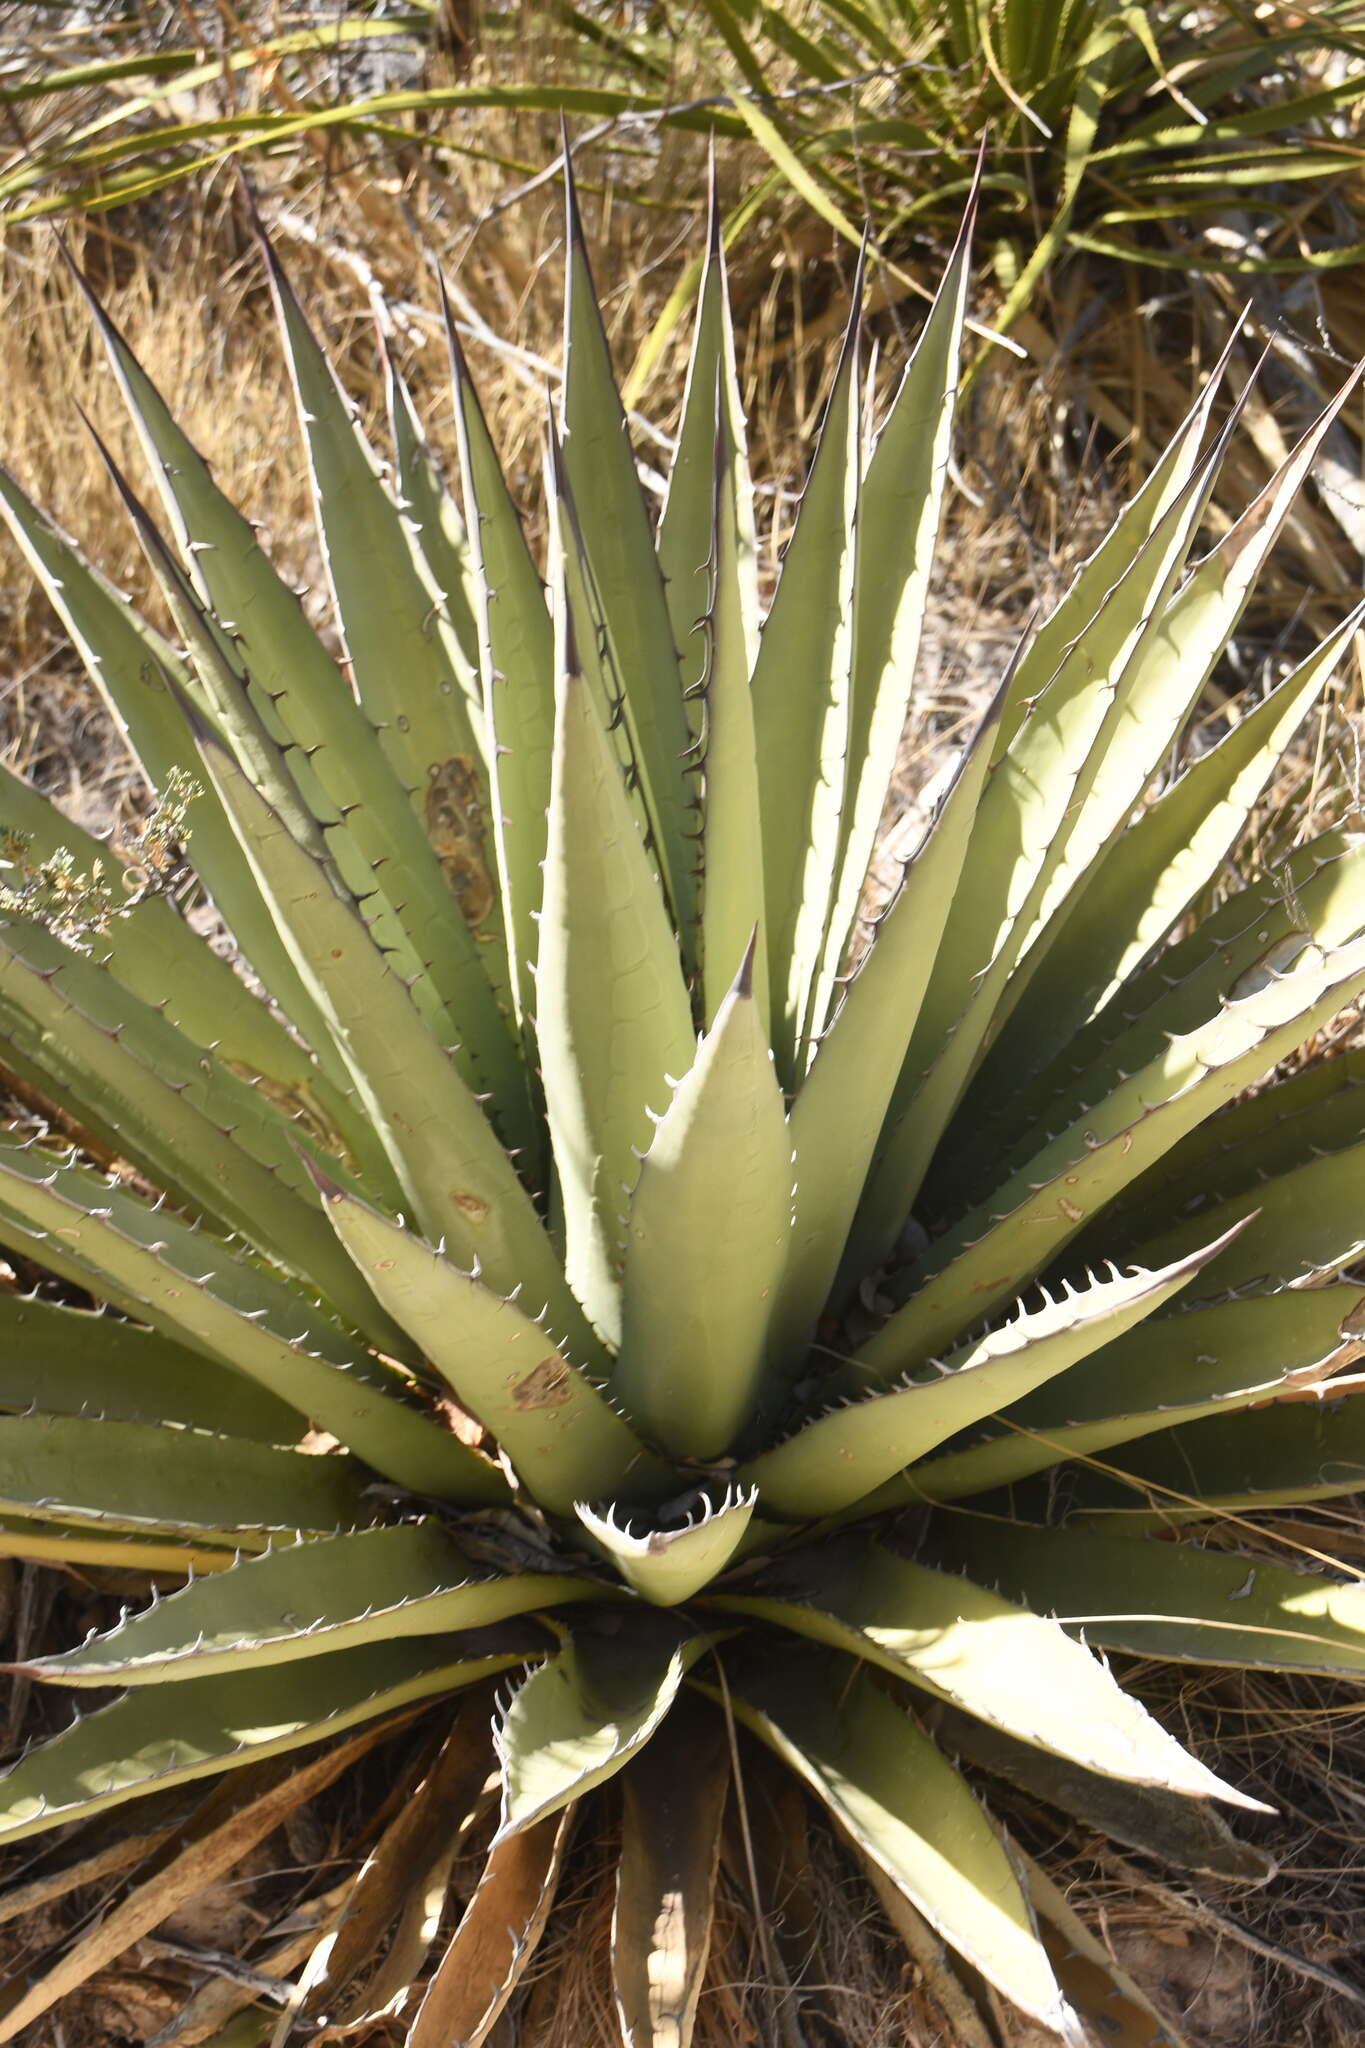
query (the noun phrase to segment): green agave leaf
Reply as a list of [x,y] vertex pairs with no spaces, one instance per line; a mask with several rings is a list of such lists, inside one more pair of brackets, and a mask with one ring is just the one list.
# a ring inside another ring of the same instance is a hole
[[93,1635],[75,1650],[34,1658],[22,1667],[28,1675],[71,1686],[144,1685],[194,1679],[250,1666],[275,1666],[367,1644],[481,1628],[527,1613],[601,1595],[594,1581],[568,1575],[528,1573],[470,1579],[468,1559],[436,1524],[424,1523],[304,1541],[238,1562],[232,1569],[192,1583],[102,1635]]
[[[859,1203],[901,1063],[938,957],[990,756],[990,745],[1007,682],[961,756],[954,779],[920,848],[904,867],[898,889],[879,919],[870,948],[854,974],[791,1109],[791,1127],[797,1178],[792,1250],[784,1280],[778,1324],[781,1350],[790,1358],[803,1357],[829,1294]],[[855,1269],[863,1253],[856,1234],[848,1259]]]
[[111,1155],[129,1160],[177,1202],[226,1229],[240,1231],[329,1297],[343,1316],[382,1347],[390,1340],[391,1326],[338,1253],[301,1170],[291,1124],[259,1093],[161,1015],[36,923],[0,919],[0,1043],[39,1071],[52,1098],[61,1102],[107,1145]]
[[165,1334],[243,1373],[344,1443],[386,1476],[420,1493],[477,1501],[506,1497],[501,1479],[456,1440],[397,1397],[402,1379],[367,1357],[340,1327],[255,1263],[162,1208],[149,1206],[128,1189],[33,1146],[0,1142],[0,1242],[12,1241],[11,1217],[25,1242],[36,1240],[38,1259],[61,1271],[70,1254],[90,1273],[93,1290],[150,1322]]
[[677,930],[685,936],[695,932],[695,804],[685,779],[685,758],[691,741],[668,605],[594,286],[566,147],[565,159],[568,248],[562,422],[564,463],[626,700],[642,789]]
[[264,1387],[153,1330],[118,1318],[0,1289],[0,1407],[24,1411],[35,1405],[48,1414],[85,1414],[146,1423],[166,1422],[284,1446],[296,1440],[302,1426],[298,1413]]
[[1202,1027],[1174,1034],[1164,1049],[1057,1136],[1000,1186],[987,1211],[975,1210],[937,1242],[918,1291],[892,1321],[908,1356],[928,1357],[943,1342],[1014,1295],[1075,1236],[1083,1223],[1189,1130],[1333,1019],[1359,988],[1365,967],[1365,942],[1357,940],[1327,952],[1308,944],[1286,972],[1260,976],[1269,984],[1223,1001]]
[[144,1538],[94,1525],[79,1526],[26,1518],[0,1517],[0,1556],[62,1568],[94,1566],[147,1575],[215,1572],[230,1568],[239,1552],[259,1539],[250,1536],[229,1538],[210,1531],[182,1537]]
[[578,1500],[656,1495],[671,1484],[670,1470],[651,1455],[597,1387],[563,1356],[546,1329],[512,1299],[503,1299],[413,1236],[340,1190],[325,1190],[327,1214],[343,1243],[382,1301],[452,1387],[461,1403],[487,1427],[528,1491],[549,1511],[569,1515]]
[[591,1343],[532,1203],[464,1078],[428,1032],[404,988],[372,943],[354,907],[343,898],[330,872],[299,847],[225,753],[205,735],[200,754],[234,819],[263,888],[344,1057],[422,1229],[483,1270],[491,1284],[508,1290],[522,1281],[533,1296],[549,1304],[556,1322],[577,1342]]
[[1124,1514],[1126,1528],[1149,1526],[1163,1530],[1222,1513],[1330,1499],[1365,1487],[1365,1392],[1356,1381],[1335,1393],[1330,1382],[1302,1400],[1267,1402],[1232,1415],[1199,1420],[1153,1434],[1095,1470],[1069,1474],[1064,1498],[1081,1510]]
[[[1191,1798],[1105,1776],[1013,1738],[969,1714],[946,1704],[933,1707],[926,1716],[938,1744],[955,1757],[980,1768],[1020,1790],[1029,1800],[1040,1799],[1092,1829],[1169,1864],[1242,1882],[1263,1883],[1275,1868],[1265,1854],[1235,1836],[1212,1801]],[[1027,1872],[1012,1842],[1013,1859],[1027,1880]]]
[[623,1580],[652,1605],[667,1607],[684,1603],[721,1574],[737,1555],[750,1523],[757,1496],[731,1492],[716,1505],[703,1499],[694,1517],[675,1527],[636,1527],[630,1520],[620,1521],[612,1511],[597,1513],[580,1502],[575,1512],[593,1542],[607,1555]]
[[502,1819],[495,1843],[533,1825],[612,1776],[644,1747],[666,1716],[689,1669],[708,1646],[708,1637],[688,1632],[666,1616],[638,1614],[629,1631],[616,1636],[583,1633],[568,1641],[518,1688],[495,1732],[503,1792]]
[[1115,1778],[1240,1805],[1258,1806],[1189,1755],[1110,1675],[1105,1666],[1052,1622],[960,1576],[922,1566],[859,1537],[770,1566],[750,1593],[714,1593],[709,1603],[726,1613],[751,1615],[892,1671],[1020,1739]]
[[780,578],[764,627],[751,683],[763,845],[772,1038],[783,1084],[794,1088],[809,1061],[810,1009],[823,949],[840,846],[849,739],[854,571],[854,527],[859,497],[861,440],[859,355],[863,269],[861,260],[851,299],[853,312]]
[[729,557],[723,581],[727,616],[734,638],[734,664],[748,684],[758,643],[757,547],[743,413],[713,160],[709,188],[707,243],[674,458],[658,527],[657,550],[684,692],[697,692],[716,662],[714,647],[708,650],[704,621],[717,610],[719,566],[713,559],[716,527],[726,530]]
[[753,987],[754,934],[737,977],[654,1133],[630,1205],[627,1224],[621,1349],[612,1374],[612,1392],[648,1435],[675,1456],[704,1461],[724,1454],[752,1417],[760,1397],[772,1307],[787,1256],[792,1204],[791,1144],[783,1101]]
[[[312,1055],[247,987],[230,963],[207,946],[166,897],[154,894],[110,921],[104,933],[90,935],[91,954],[121,986],[144,1002],[158,1006],[167,1019],[249,1081],[261,1083],[263,1094],[335,1155],[357,1141],[357,1128],[365,1129],[354,1108],[324,1076]],[[38,864],[64,850],[72,855],[77,872],[110,871],[108,849],[33,788],[0,766],[0,824],[26,840],[29,859]],[[376,1192],[388,1186],[382,1154],[369,1136],[366,1165],[369,1172],[375,1154],[381,1163]],[[190,825],[191,841],[199,851],[192,805]]]
[[536,914],[540,906],[546,845],[554,723],[554,661],[552,628],[543,585],[503,474],[444,299],[464,500],[470,512],[469,544],[475,573],[475,609],[483,696],[489,736],[489,769],[493,832],[507,933],[513,1001],[524,1031],[535,1006],[531,971],[537,953]]
[[977,1442],[949,1450],[916,1469],[912,1481],[915,1498],[956,1499],[1019,1480],[1070,1458],[1091,1456],[1182,1420],[1242,1407],[1275,1391],[1324,1380],[1352,1357],[1355,1346],[1343,1338],[1343,1326],[1362,1298],[1356,1289],[1334,1289],[1319,1293],[1289,1293],[1186,1311],[1122,1336],[1063,1380],[1035,1390],[985,1426]]
[[960,1569],[990,1577],[1004,1591],[1107,1650],[1249,1668],[1296,1669],[1359,1675],[1365,1668],[1365,1588],[1333,1582],[1315,1573],[1284,1569],[1224,1550],[1150,1541],[1086,1528],[1042,1528],[959,1514],[946,1521],[938,1549]]
[[621,1336],[621,1251],[628,1197],[650,1129],[650,1111],[663,1112],[668,1102],[668,1076],[682,1076],[693,1063],[695,1038],[674,935],[605,733],[575,662],[569,634],[558,689],[555,754],[537,975],[537,1024],[548,1118],[563,1197],[568,1282],[606,1342],[616,1344]]
[[428,443],[409,385],[402,374],[391,340],[380,326],[389,427],[395,455],[395,474],[400,505],[413,523],[422,552],[470,674],[478,680],[474,698],[486,711],[486,685],[480,672],[478,627],[479,579],[465,522]]
[[[864,1203],[883,1257],[920,1189],[933,1154],[982,1054],[1007,986],[1056,890],[1127,818],[1178,729],[1185,711],[1154,711],[1140,746],[1129,746],[1128,720],[1143,708],[1135,695],[1155,636],[1191,546],[1216,475],[1217,448],[1155,529],[1150,540],[1071,649],[987,781],[953,905],[953,971],[934,975],[897,1085],[883,1154]],[[1127,759],[1141,765],[1141,774],[1113,777],[1107,772]]]
[[[1060,1374],[1162,1305],[1216,1253],[1216,1245],[1166,1268],[1093,1281],[1084,1291],[1070,1290],[1033,1311],[1023,1307],[1013,1321],[924,1368],[907,1384],[833,1410],[740,1467],[738,1483],[759,1487],[764,1512],[803,1520],[835,1513],[863,1499],[891,1475],[923,1458],[947,1438]],[[871,1378],[892,1377],[896,1358],[875,1340],[853,1362]]]
[[889,788],[913,683],[946,482],[980,173],[980,165],[961,228],[917,345],[910,358],[886,420],[875,439],[860,490],[854,554],[851,685],[847,742],[848,774],[839,857],[823,960],[812,1003],[813,1025],[822,1029],[850,943]]
[[[130,747],[154,788],[165,789],[178,771],[202,779],[192,734],[167,679],[189,688],[191,675],[170,647],[26,499],[7,472],[0,468],[0,509]],[[219,911],[258,976],[313,1050],[329,1079],[348,1095],[349,1079],[263,903],[254,878],[216,794],[208,789],[196,800],[193,824],[195,866]],[[355,1118],[346,1133],[354,1146],[364,1143],[357,1138]]]
[[542,1649],[534,1631],[516,1626],[344,1650],[300,1664],[287,1673],[241,1669],[171,1687],[143,1686],[73,1724],[29,1753],[0,1780],[0,1841],[15,1841],[130,1799],[288,1751],[439,1693],[453,1692],[522,1663]]
[[9,1515],[102,1523],[136,1532],[335,1530],[366,1516],[358,1469],[353,1460],[319,1456],[190,1430],[99,1418],[26,1414],[0,1417],[0,1510]]
[[[792,1769],[946,1941],[1015,2004],[1080,2046],[1004,1845],[964,1782],[909,1715],[846,1658],[823,1652],[783,1658],[764,1650],[763,1670],[732,1675],[727,1689],[736,1715]],[[707,1683],[702,1688],[717,1699],[722,1695]]]
[[[1021,1082],[1021,1064],[1036,1070],[1069,1044],[1079,1028],[1117,996],[1123,984],[1217,875],[1290,744],[1365,619],[1361,605],[1299,667],[1190,767],[1111,845],[1095,864],[1048,955],[1048,972],[1021,996],[1007,1031],[992,1049],[973,1084],[960,1140],[969,1156],[953,1153],[950,1189],[961,1185],[971,1164],[983,1169],[1006,1119],[1018,1120],[1033,1104],[1032,1090]],[[986,1111],[990,1102],[1000,1105],[993,1120]]]
[[729,990],[732,965],[757,933],[754,969],[755,996],[766,1033],[771,1010],[765,919],[763,850],[754,715],[750,685],[755,635],[749,616],[747,537],[743,480],[735,477],[736,452],[720,382],[716,389],[712,508],[706,601],[698,618],[705,656],[700,703],[699,750],[703,792],[701,848],[701,958],[705,1018],[712,1026]]
[[676,1701],[665,1723],[622,1773],[623,1818],[612,1928],[612,1963],[617,2013],[625,2048],[689,2048],[711,1939],[724,1810],[730,1775],[722,1721],[698,1699],[686,1696]]
[[1011,1840],[1011,1852],[1022,1875],[1029,1901],[1039,1921],[1039,1932],[1065,1994],[1097,2039],[1108,2041],[1110,2048],[1181,2048],[1181,2036],[1085,1924],[1041,1868]]

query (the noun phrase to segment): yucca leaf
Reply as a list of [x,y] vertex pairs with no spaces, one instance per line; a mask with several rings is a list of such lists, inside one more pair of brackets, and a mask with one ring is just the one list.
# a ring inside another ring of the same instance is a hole
[[527,1290],[527,1309],[494,1293],[425,1244],[339,1189],[326,1189],[326,1211],[343,1243],[382,1301],[452,1387],[461,1403],[489,1429],[529,1492],[552,1512],[568,1515],[578,1499],[648,1498],[670,1487],[670,1470],[644,1448],[628,1423],[583,1372],[564,1357],[549,1332],[528,1311],[539,1306]]
[[1049,1529],[958,1514],[946,1523],[938,1550],[956,1566],[978,1575],[989,1571],[1002,1590],[1107,1650],[1247,1668],[1294,1669],[1357,1675],[1365,1670],[1365,1589],[1222,1550],[1151,1541],[1084,1528]]
[[257,876],[344,1057],[422,1229],[472,1264],[478,1260],[490,1284],[508,1291],[520,1281],[537,1299],[550,1305],[557,1324],[577,1341],[583,1325],[534,1208],[455,1061],[432,1039],[403,986],[374,947],[354,906],[345,900],[327,866],[313,862],[220,748],[206,735],[200,738],[201,757],[237,826]]
[[[0,468],[0,508],[149,781],[159,790],[168,787],[177,772],[201,781],[192,734],[165,678],[172,677],[187,688],[190,674],[171,648],[33,507],[4,470]],[[344,1092],[349,1091],[349,1078],[274,926],[228,820],[215,794],[207,789],[197,801],[194,822],[195,865],[214,902],[255,971],[316,1054],[324,1071]]]
[[554,769],[537,975],[537,1027],[549,1125],[563,1194],[568,1281],[600,1334],[613,1345],[620,1339],[622,1246],[627,1201],[650,1130],[650,1112],[663,1113],[669,1099],[669,1076],[681,1077],[692,1064],[696,1042],[675,939],[612,752],[575,660],[570,635],[558,684]]
[[757,551],[751,486],[713,159],[709,183],[707,243],[675,452],[658,528],[657,550],[684,692],[695,693],[716,662],[714,647],[708,650],[704,621],[717,610],[722,582],[715,537],[718,528],[725,531],[729,552],[723,579],[725,615],[733,636],[733,661],[747,685],[758,643]]
[[703,791],[701,851],[701,959],[705,1020],[713,1025],[730,985],[731,966],[757,933],[753,975],[756,1001],[766,1035],[771,1014],[758,767],[750,680],[755,636],[747,615],[746,533],[734,473],[737,458],[719,381],[716,388],[712,507],[706,603],[698,617],[705,653],[698,740]]
[[612,1392],[650,1437],[676,1456],[703,1461],[725,1454],[756,1408],[761,1392],[770,1319],[787,1256],[792,1206],[791,1138],[752,981],[756,934],[752,937],[729,994],[657,1125],[631,1198],[627,1221],[621,1349],[612,1374]]
[[218,1531],[229,1541],[231,1532],[313,1530],[352,1526],[367,1515],[359,1481],[363,1476],[352,1459],[307,1456],[295,1451],[188,1430],[101,1418],[29,1414],[0,1417],[0,1513],[102,1523],[136,1533]]
[[[792,1253],[784,1279],[778,1324],[784,1349],[793,1359],[803,1355],[828,1296],[853,1223],[898,1074],[949,921],[953,897],[990,758],[995,722],[1005,695],[1002,688],[963,753],[952,784],[922,844],[903,870],[898,888],[877,923],[870,948],[856,970],[792,1106],[791,1126],[797,1181]],[[859,1264],[864,1248],[855,1237],[850,1263]]]
[[[460,1444],[400,1398],[404,1383],[359,1348],[340,1327],[255,1263],[164,1209],[151,1207],[126,1188],[29,1145],[0,1144],[0,1242],[10,1241],[10,1219],[42,1247],[39,1257],[59,1268],[68,1249],[91,1272],[94,1292],[125,1305],[169,1335],[248,1375],[391,1478],[420,1492],[477,1501],[503,1496],[502,1481]],[[49,1240],[59,1256],[48,1258]]]
[[860,487],[860,334],[863,269],[860,263],[852,294],[853,313],[773,602],[764,624],[751,684],[758,767],[773,1043],[783,1084],[794,1088],[808,1063],[810,1006],[821,957],[839,848],[849,745],[855,521]]
[[442,2048],[457,2040],[463,2048],[482,2048],[520,1980],[544,1932],[576,1815],[572,1805],[515,1834],[502,1837],[492,1846],[476,1889],[424,1993],[406,2038],[405,2048]]
[[817,1796],[943,1938],[1015,2004],[1078,2043],[1006,1851],[969,1789],[912,1718],[847,1659],[827,1652],[787,1658],[764,1654],[764,1669],[735,1672],[728,1681],[735,1712]]
[[1018,1291],[1071,1240],[1083,1223],[1183,1135],[1332,1019],[1360,985],[1365,966],[1365,942],[1357,940],[1325,953],[1310,945],[1285,975],[1269,979],[1269,986],[1221,1005],[1202,1028],[1185,1031],[1003,1182],[986,1212],[974,1211],[936,1244],[916,1293],[888,1326],[909,1356],[928,1357],[967,1322],[989,1314]]
[[1330,1383],[1298,1401],[1268,1401],[1233,1415],[1195,1421],[1161,1431],[1101,1462],[1099,1470],[1068,1473],[1065,1494],[1080,1510],[1123,1514],[1125,1528],[1150,1526],[1161,1531],[1232,1511],[1324,1500],[1355,1492],[1365,1486],[1365,1390],[1354,1380],[1334,1393]]
[[479,704],[486,709],[486,685],[480,671],[478,626],[479,580],[466,524],[434,458],[408,383],[402,373],[391,341],[381,329],[387,410],[395,457],[395,479],[400,503],[415,527],[419,545],[470,673],[477,678]]
[[192,1679],[249,1666],[276,1666],[361,1645],[482,1628],[537,1609],[558,1607],[600,1592],[592,1581],[567,1575],[532,1573],[470,1578],[470,1562],[435,1522],[334,1535],[244,1559],[230,1570],[193,1583],[70,1651],[37,1657],[23,1667],[28,1674],[70,1686],[144,1685]]
[[647,1517],[640,1517],[643,1526],[578,1504],[578,1519],[592,1540],[611,1561],[621,1578],[645,1599],[658,1606],[675,1606],[689,1599],[718,1576],[737,1555],[750,1524],[755,1495],[727,1494],[716,1507],[704,1500],[693,1517],[675,1526],[650,1526]]
[[[1105,1666],[1043,1615],[1051,1603],[1041,1600],[1032,1612],[963,1577],[923,1566],[856,1536],[816,1553],[776,1563],[744,1592],[717,1591],[710,1602],[722,1612],[754,1616],[891,1671],[1015,1737],[1118,1779],[1242,1805],[1256,1805],[1199,1763],[1118,1685]],[[994,1560],[978,1542],[964,1567],[982,1578],[994,1577]],[[988,1524],[1007,1548],[1011,1525]]]
[[1033,1099],[1020,1069],[1036,1070],[1068,1044],[1080,1026],[1102,1009],[1218,872],[1302,723],[1358,632],[1365,612],[1358,606],[1309,657],[1180,777],[1108,848],[1089,873],[1049,954],[1047,973],[1030,985],[976,1077],[960,1125],[969,1160],[962,1162],[956,1144],[950,1158],[956,1187],[966,1166],[984,1153],[987,1133],[999,1133],[989,1116],[992,1102],[1002,1104],[996,1116],[1018,1119]]
[[0,1841],[15,1841],[136,1797],[288,1751],[438,1693],[454,1692],[539,1653],[536,1632],[514,1625],[467,1634],[344,1650],[295,1666],[285,1678],[275,1671],[231,1671],[182,1685],[138,1688],[65,1729],[23,1759],[0,1780]]
[[175,1423],[259,1442],[288,1445],[302,1429],[300,1415],[266,1388],[153,1330],[111,1315],[98,1314],[41,1298],[0,1290],[0,1408],[25,1411],[37,1402],[43,1413],[101,1416],[146,1423]]
[[1362,1298],[1357,1289],[1333,1288],[1319,1292],[1283,1294],[1189,1310],[1120,1336],[1062,1381],[1036,1389],[978,1432],[978,1440],[947,1451],[916,1469],[911,1482],[915,1498],[957,1499],[1015,1481],[1072,1457],[1089,1457],[1184,1420],[1245,1406],[1280,1389],[1325,1380],[1353,1355],[1341,1328]]
[[689,1669],[708,1646],[708,1638],[688,1631],[662,1615],[639,1615],[630,1631],[614,1635],[581,1632],[519,1686],[494,1734],[502,1777],[502,1817],[497,1840],[506,1839],[555,1812],[619,1771],[646,1743],[667,1714]]
[[[1050,1380],[1161,1306],[1213,1256],[1216,1246],[1162,1269],[1094,1280],[1084,1291],[1072,1290],[1036,1309],[1022,1307],[1013,1321],[925,1367],[875,1339],[853,1362],[870,1380],[890,1380],[897,1370],[916,1369],[916,1376],[903,1386],[832,1410],[739,1468],[739,1483],[758,1486],[764,1511],[801,1520],[835,1513],[867,1495],[893,1473],[921,1459],[944,1440]],[[894,1317],[883,1334],[897,1330]]]
[[447,306],[446,313],[457,435],[465,499],[470,515],[469,544],[476,573],[475,604],[483,698],[490,742],[489,763],[493,832],[508,940],[512,996],[524,1029],[535,1006],[531,976],[537,949],[535,917],[540,906],[553,747],[553,636],[544,587],[503,474]]
[[683,774],[690,736],[667,601],[594,288],[567,148],[565,162],[568,245],[562,426],[564,463],[625,696],[642,788],[677,929],[685,937],[695,930],[694,802]]
[[878,834],[911,694],[943,504],[977,199],[975,187],[929,314],[887,416],[872,445],[859,495],[855,545],[847,776],[837,871],[820,974],[816,982],[811,1013],[814,1030],[823,1029],[850,941],[865,878]]
[[612,1928],[612,1964],[617,2013],[625,2048],[689,2048],[710,1942],[729,1768],[720,1716],[686,1695],[675,1703],[666,1721],[622,1775],[623,1819]]

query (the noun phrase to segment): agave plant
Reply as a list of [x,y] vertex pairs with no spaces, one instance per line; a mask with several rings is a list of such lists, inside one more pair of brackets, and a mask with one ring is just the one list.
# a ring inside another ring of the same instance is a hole
[[[168,538],[118,477],[182,645],[162,637],[5,478],[4,512],[168,812],[130,897],[111,887],[109,854],[14,776],[0,784],[11,862],[0,945],[0,1054],[17,1083],[64,1120],[0,1142],[0,1237],[31,1291],[1,1291],[0,1551],[130,1575],[168,1595],[23,1671],[56,1687],[119,1690],[21,1758],[0,1783],[3,1842],[180,1786],[400,1715],[439,1737],[427,1772],[335,1904],[274,2033],[386,2013],[414,2048],[486,2038],[543,1930],[575,1815],[622,1795],[613,1972],[623,2042],[686,2047],[703,1982],[730,1774],[765,1745],[828,1810],[971,2045],[990,1988],[1073,2042],[1120,2016],[1133,2042],[1163,2038],[1146,2002],[967,1782],[981,1768],[1189,1865],[1246,1871],[1216,1802],[1256,1808],[1123,1691],[1097,1650],[1354,1675],[1365,1673],[1365,1595],[1199,1536],[1220,1510],[1317,1499],[1365,1478],[1365,1393],[1339,1372],[1359,1349],[1361,1056],[1349,1053],[1236,1103],[1365,987],[1365,841],[1341,825],[1234,888],[1228,854],[1361,621],[1361,610],[1174,777],[1175,748],[1345,391],[1218,547],[1190,562],[1229,427],[1207,446],[1214,386],[1049,618],[1032,624],[866,946],[858,922],[915,662],[944,488],[968,264],[965,229],[891,407],[872,432],[855,309],[782,572],[761,630],[753,511],[719,237],[713,232],[671,476],[656,527],[642,497],[570,188],[563,419],[549,437],[550,563],[542,580],[450,327],[463,515],[445,489],[392,363],[393,475],[386,476],[266,245],[311,471],[333,609],[320,637],[97,304],[94,313],[162,498]],[[5,2005],[0,2041],[14,2038],[135,1932],[139,1896]],[[433,1956],[439,1895],[491,1772],[502,1804],[482,1883]],[[226,959],[185,914],[199,885],[240,955]]]

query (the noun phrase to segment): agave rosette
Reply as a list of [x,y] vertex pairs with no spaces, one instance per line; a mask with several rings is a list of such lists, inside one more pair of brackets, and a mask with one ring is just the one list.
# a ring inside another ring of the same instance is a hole
[[[69,1285],[0,1293],[0,1551],[187,1582],[31,1672],[56,1686],[123,1688],[0,1779],[0,1842],[446,1699],[454,1733],[354,1890],[298,1986],[287,2024],[387,2007],[414,2045],[485,2038],[543,1928],[574,1813],[609,1779],[624,1795],[613,1967],[624,2041],[685,2043],[704,1976],[719,1833],[737,1730],[750,1730],[828,1808],[918,1955],[947,1947],[1016,2006],[1079,2041],[1099,1992],[1144,2041],[1158,2022],[958,1770],[964,1759],[1179,1861],[1245,1869],[1218,1805],[1258,1803],[1186,1751],[1111,1675],[1103,1650],[1344,1674],[1365,1673],[1365,1596],[1200,1543],[1208,1516],[1346,1491],[1365,1476],[1365,1398],[1341,1372],[1356,1350],[1364,1094],[1354,1053],[1237,1103],[1365,986],[1365,843],[1339,826],[1227,893],[1227,856],[1358,627],[1358,612],[1174,778],[1169,761],[1345,393],[1212,553],[1192,555],[1230,427],[1210,441],[1212,387],[1051,615],[1030,628],[853,974],[846,971],[910,689],[943,495],[968,269],[965,231],[888,414],[871,429],[855,311],[781,575],[761,632],[753,511],[719,239],[713,235],[674,460],[657,524],[641,495],[571,193],[565,379],[549,462],[549,586],[529,548],[451,327],[463,513],[440,480],[398,369],[389,365],[394,461],[387,479],[270,251],[344,663],[320,639],[106,317],[93,308],[163,502],[166,536],[119,478],[177,629],[166,641],[4,477],[3,510],[154,787],[195,782],[188,855],[254,986],[155,889],[78,942],[21,899],[0,928],[0,1059],[86,1135],[83,1151],[17,1132],[0,1142],[0,1245]],[[405,1898],[434,1883],[491,1767],[502,1799],[485,1885],[440,1943],[395,1936]],[[22,868],[101,851],[35,790],[5,775],[0,810]],[[0,2021],[10,2040],[67,1982],[49,1972]]]

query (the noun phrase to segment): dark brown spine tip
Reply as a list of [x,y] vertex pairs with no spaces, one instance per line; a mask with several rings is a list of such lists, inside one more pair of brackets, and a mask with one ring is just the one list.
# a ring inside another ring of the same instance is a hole
[[758,927],[755,923],[752,931],[733,986],[734,995],[742,999],[751,999],[754,992],[754,974],[758,940]]
[[723,258],[715,131],[711,129],[708,146],[707,185],[707,254],[710,262],[719,263]]
[[291,1138],[290,1142],[305,1170],[325,1204],[334,1204],[344,1199],[346,1190],[329,1175],[301,1145]]
[[443,271],[437,263],[434,267],[452,381],[458,387],[469,385],[471,381],[466,356],[458,333]]
[[585,253],[586,243],[572,160],[572,149],[565,114],[561,111],[560,132],[563,167],[567,233],[571,248]]

